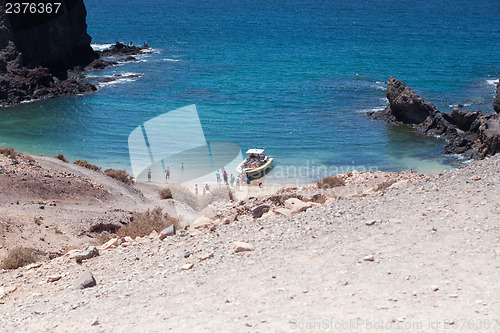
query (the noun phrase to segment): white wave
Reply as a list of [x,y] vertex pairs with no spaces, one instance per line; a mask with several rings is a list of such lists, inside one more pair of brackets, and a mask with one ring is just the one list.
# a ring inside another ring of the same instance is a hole
[[378,112],[383,110],[387,107],[383,106],[385,107],[376,107],[369,109],[364,109],[356,111],[356,112],[366,114],[364,113],[373,112]]
[[143,49],[142,48],[141,53],[147,54],[151,54],[155,53],[153,54],[161,53],[161,50],[159,49],[154,48],[150,47],[149,47],[145,49]]
[[374,88],[380,90],[381,90],[385,91],[387,88],[385,86],[381,85],[372,85],[369,87]]
[[500,79],[487,79],[486,82],[487,84],[492,85],[496,85],[499,81]]
[[109,86],[126,83],[135,81],[144,75],[140,73],[129,72],[125,72],[123,73],[119,73],[107,76],[101,77],[100,78],[107,81],[102,82],[98,82],[97,81],[96,86],[100,88],[102,87]]
[[472,105],[472,103],[464,103],[464,104],[453,104],[447,105],[451,108],[459,107],[459,106],[460,105],[460,107],[464,107],[468,107]]
[[91,48],[92,47],[94,51],[103,51],[103,50],[108,48],[116,44],[91,44]]
[[165,58],[161,60],[164,60],[162,61],[177,62],[182,60],[179,59]]

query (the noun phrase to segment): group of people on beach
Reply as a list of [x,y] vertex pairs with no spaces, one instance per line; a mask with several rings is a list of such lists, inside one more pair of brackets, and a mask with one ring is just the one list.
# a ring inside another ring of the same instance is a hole
[[[241,184],[245,183],[249,184],[249,177],[244,173],[236,176],[232,173],[228,174],[226,170],[222,168],[222,177],[219,169],[215,172],[216,178],[216,182],[219,187],[223,184],[231,187],[235,187],[238,192],[241,188]],[[166,181],[171,180],[171,171],[169,166],[167,166],[164,171]],[[210,191],[210,187],[207,182],[202,189],[204,195]],[[151,168],[147,170],[148,182],[151,182],[152,176]],[[198,184],[195,184],[194,191],[197,196],[199,192]],[[184,165],[185,164],[181,163],[181,170],[184,171]],[[259,181],[259,187],[262,187],[262,182]]]

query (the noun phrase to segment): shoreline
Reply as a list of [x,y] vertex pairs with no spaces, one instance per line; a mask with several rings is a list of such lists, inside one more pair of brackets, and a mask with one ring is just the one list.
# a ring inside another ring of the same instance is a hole
[[[77,247],[56,258],[14,270],[1,272],[0,305],[5,314],[0,323],[9,330],[49,329],[63,331],[78,329],[129,330],[139,326],[146,330],[158,331],[173,327],[179,330],[200,330],[215,326],[232,331],[247,328],[260,331],[285,331],[293,327],[327,318],[335,310],[335,318],[356,319],[362,312],[365,320],[402,324],[423,322],[432,318],[470,318],[474,320],[488,320],[500,310],[496,285],[499,275],[492,257],[498,257],[498,251],[483,244],[494,244],[499,235],[494,223],[500,214],[500,207],[495,200],[500,194],[500,155],[472,162],[467,166],[437,175],[401,174],[390,175],[380,172],[368,174],[355,172],[343,175],[344,185],[323,190],[311,187],[298,189],[282,188],[278,193],[245,199],[241,202],[221,202],[203,212],[203,217],[186,229],[164,238],[156,232],[138,238],[115,238],[97,247],[99,255],[75,262],[84,247]],[[75,288],[75,282],[87,270],[95,277],[96,286],[80,290]],[[58,160],[34,157],[43,167],[52,166],[66,171],[69,166]],[[152,194],[144,184],[137,184],[147,200]],[[116,183],[115,190],[122,189],[134,197],[132,190]],[[169,308],[168,315],[159,321],[161,308]],[[69,313],[57,309],[75,304]],[[81,200],[78,210],[90,209]],[[95,178],[97,189],[104,180]],[[446,322],[452,330],[458,323]],[[245,304],[245,317],[241,311],[241,304]],[[116,322],[116,314],[126,319]],[[63,208],[64,203],[57,201],[57,208]],[[112,212],[106,201],[105,210]]]

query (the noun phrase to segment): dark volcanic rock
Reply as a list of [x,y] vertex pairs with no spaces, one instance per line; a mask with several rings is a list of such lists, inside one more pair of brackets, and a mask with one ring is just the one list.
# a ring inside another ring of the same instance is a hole
[[[149,48],[148,46],[139,47],[126,45],[119,42],[116,42],[115,44],[108,48],[102,51],[98,51],[99,56],[104,57],[112,57],[129,56],[140,54]],[[137,59],[130,57],[128,61],[134,61]]]
[[62,0],[58,13],[46,14],[6,14],[4,0],[0,4],[0,105],[10,105],[35,98],[49,98],[61,95],[92,92],[96,90],[94,86],[79,79],[69,78],[68,70],[72,70],[77,66],[86,66],[99,56],[90,47],[91,38],[86,31],[86,12],[83,0]]
[[493,106],[494,110],[498,113],[500,113],[500,82],[498,82],[497,85],[496,96],[493,102]]
[[443,137],[447,142],[444,150],[445,154],[461,154],[470,158],[482,158],[495,154],[500,151],[500,115],[490,114],[484,114],[478,111],[471,112],[454,108],[451,114],[442,113],[431,103],[425,101],[401,81],[392,77],[388,79],[387,97],[390,103],[383,111],[368,113],[374,119],[383,120],[395,124],[405,124],[413,128],[419,133]]

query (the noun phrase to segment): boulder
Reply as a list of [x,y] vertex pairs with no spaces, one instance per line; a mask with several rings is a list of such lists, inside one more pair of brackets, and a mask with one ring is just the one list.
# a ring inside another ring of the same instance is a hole
[[262,215],[270,210],[270,206],[268,205],[261,205],[252,209],[252,215],[254,218],[258,218],[262,217]]
[[86,271],[88,272],[83,273],[74,285],[75,288],[78,289],[82,289],[92,287],[96,285],[96,281],[94,277],[90,271]]
[[160,240],[164,240],[166,237],[175,235],[176,233],[175,227],[172,223],[172,225],[166,228],[160,232],[159,237]]
[[113,238],[111,239],[101,246],[102,251],[103,250],[106,250],[112,247],[116,247],[118,244],[118,238]]
[[200,216],[192,223],[191,224],[189,227],[190,230],[200,229],[209,228],[213,225],[213,221],[209,218],[204,216]]
[[76,261],[76,262],[80,263],[83,261],[81,260],[86,260],[99,255],[99,251],[98,250],[95,246],[91,245],[85,249],[77,253],[72,256]]
[[278,208],[274,209],[274,212],[278,215],[288,216],[289,215],[293,212],[292,211],[291,209],[280,207],[282,208]]
[[254,250],[254,246],[250,244],[243,242],[234,242],[234,250],[237,254],[239,252],[252,251]]
[[290,198],[285,201],[285,206],[286,208],[291,210],[293,214],[294,213],[297,213],[305,211],[311,207],[312,207],[312,203],[308,202],[304,202],[301,200],[297,198]]

